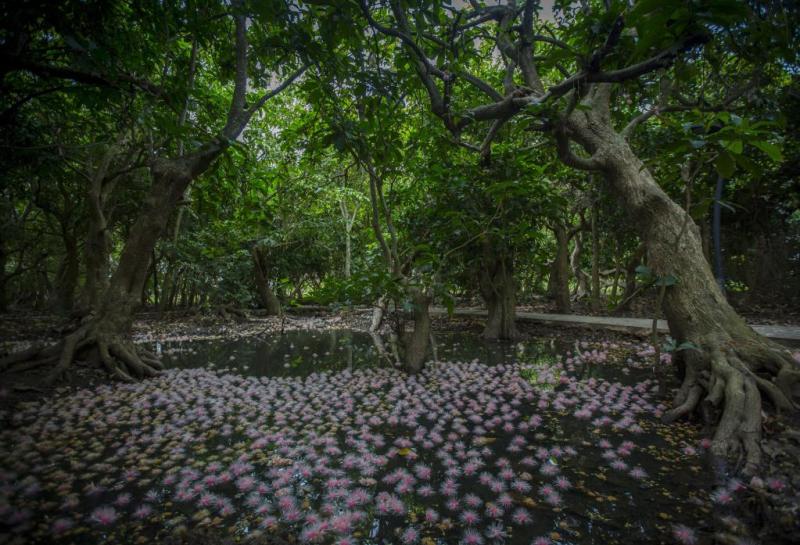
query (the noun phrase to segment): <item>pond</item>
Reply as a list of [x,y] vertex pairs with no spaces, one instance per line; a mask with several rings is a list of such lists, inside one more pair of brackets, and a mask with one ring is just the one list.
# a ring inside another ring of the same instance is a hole
[[[380,353],[390,350],[390,339],[348,329],[332,330],[289,330],[280,335],[238,338],[230,340],[191,340],[149,343],[149,348],[162,356],[162,360],[168,368],[184,369],[193,368],[224,368],[247,376],[266,377],[304,377],[312,373],[354,370],[387,365],[387,360]],[[569,343],[553,339],[538,339],[514,343],[489,341],[468,333],[438,333],[434,339],[436,358],[448,361],[478,361],[490,365],[509,363],[539,363],[549,361],[570,348]]]
[[579,544],[705,542],[712,480],[703,462],[700,439],[692,428],[659,424],[664,396],[650,366],[648,348],[630,343],[582,344],[577,351],[550,338],[514,343],[490,343],[466,334],[436,335],[437,360],[416,376],[407,376],[381,359],[373,338],[365,333],[343,330],[291,332],[278,336],[230,341],[165,343],[158,346],[170,369],[159,377],[136,384],[104,385],[25,405],[14,415],[11,428],[0,432],[0,520],[8,543],[147,543],[179,530],[210,527],[238,539],[272,533],[298,536],[300,543]]

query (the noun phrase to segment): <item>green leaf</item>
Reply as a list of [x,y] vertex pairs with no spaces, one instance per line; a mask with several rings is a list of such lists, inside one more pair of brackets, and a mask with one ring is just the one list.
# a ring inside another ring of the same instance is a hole
[[773,162],[783,162],[783,156],[780,148],[776,145],[769,142],[763,141],[753,141],[752,144],[754,145],[767,155]]
[[722,141],[723,147],[731,153],[735,155],[740,155],[743,151],[743,144],[741,140],[735,140],[733,141]]
[[697,350],[699,350],[699,347],[695,344],[690,341],[685,341],[681,343],[675,348],[675,351],[688,350],[692,349]]
[[720,176],[726,179],[731,178],[736,169],[736,163],[729,153],[721,151],[715,160],[715,167]]

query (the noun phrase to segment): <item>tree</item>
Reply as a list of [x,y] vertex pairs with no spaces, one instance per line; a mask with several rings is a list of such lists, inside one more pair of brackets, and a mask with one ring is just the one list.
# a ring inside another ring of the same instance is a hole
[[[540,16],[538,1],[486,6],[474,0],[466,10],[450,9],[439,2],[400,3],[393,0],[373,6],[362,0],[362,13],[376,31],[401,43],[429,99],[431,108],[458,143],[480,153],[484,161],[490,157],[492,143],[502,129],[538,131],[552,142],[562,162],[573,169],[592,172],[605,192],[614,196],[629,214],[647,248],[648,265],[668,288],[664,290],[663,305],[673,337],[685,347],[686,373],[668,420],[692,412],[702,400],[721,411],[712,449],[719,455],[745,448],[745,471],[754,471],[760,461],[761,392],[781,409],[796,407],[791,399],[800,371],[787,351],[755,333],[725,300],[704,257],[697,227],[689,215],[664,192],[632,147],[631,139],[637,127],[652,117],[683,110],[723,109],[745,96],[752,85],[748,80],[716,97],[687,98],[683,96],[681,68],[703,62],[702,51],[722,51],[717,60],[733,63],[742,45],[724,42],[729,35],[749,46],[763,38],[764,13],[753,13],[742,3],[638,2],[630,10],[625,2],[585,3],[579,8],[565,3],[554,23]],[[630,110],[617,104],[626,85],[652,85],[654,78],[660,94],[641,104],[641,111],[618,129],[617,122]],[[470,71],[470,60],[496,46],[502,64],[488,82]],[[468,131],[485,121],[491,125],[478,145],[468,142]],[[777,55],[798,49],[787,42]]]
[[[135,308],[139,302],[149,269],[154,248],[170,217],[190,184],[209,169],[214,163],[238,138],[254,114],[270,99],[282,91],[301,75],[305,67],[297,69],[278,85],[248,102],[248,50],[248,13],[240,1],[233,4],[231,17],[234,21],[233,76],[234,87],[224,124],[214,136],[202,138],[196,145],[184,151],[182,144],[177,150],[166,145],[153,152],[148,162],[148,168],[152,179],[148,194],[123,246],[118,263],[97,305],[79,327],[56,345],[9,356],[0,366],[4,367],[20,361],[31,360],[41,364],[57,363],[50,376],[52,381],[66,370],[77,355],[102,363],[115,377],[128,381],[155,374],[162,366],[153,355],[136,349],[128,338]],[[11,71],[21,71],[38,77],[63,79],[89,85],[112,87],[125,84],[163,98],[166,90],[117,68],[113,73],[98,70],[86,71],[69,64],[43,64],[32,57],[31,50],[22,50],[5,59]],[[270,22],[283,33],[282,22],[293,17],[287,6],[283,12],[267,21],[251,20],[251,33],[258,30],[262,37],[270,32]],[[151,16],[167,16],[163,13],[144,13],[139,24],[147,29]],[[78,47],[75,56],[85,63],[88,52]],[[204,30],[213,34],[216,29],[211,25],[205,25]],[[70,44],[70,35],[64,34],[61,38]],[[64,62],[76,62],[73,57]]]

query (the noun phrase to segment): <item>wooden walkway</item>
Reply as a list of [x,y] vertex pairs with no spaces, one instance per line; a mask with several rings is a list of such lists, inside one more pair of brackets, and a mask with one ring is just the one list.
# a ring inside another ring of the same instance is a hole
[[[517,311],[516,315],[517,320],[564,324],[576,326],[589,327],[640,333],[652,331],[652,319],[638,318],[553,314]],[[756,332],[780,342],[793,345],[800,345],[800,327],[788,325],[766,325],[750,324]],[[485,317],[488,311],[478,308],[458,308],[453,311],[455,316],[478,317]],[[668,328],[666,320],[658,320],[658,332],[668,333]],[[447,309],[435,307],[430,310],[432,315],[447,315]]]

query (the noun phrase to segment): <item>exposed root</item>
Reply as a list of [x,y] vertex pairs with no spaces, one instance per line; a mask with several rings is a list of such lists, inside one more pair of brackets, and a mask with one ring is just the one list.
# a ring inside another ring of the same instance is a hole
[[704,389],[698,384],[694,384],[689,387],[689,390],[683,403],[669,411],[662,418],[664,422],[671,423],[680,418],[692,412],[697,406]]
[[44,384],[51,384],[64,376],[74,361],[79,360],[98,363],[116,378],[128,382],[132,382],[139,378],[153,377],[163,370],[163,366],[155,354],[145,350],[137,350],[131,342],[122,340],[118,336],[102,332],[90,324],[86,324],[75,331],[69,334],[60,342],[45,348],[37,347],[10,355],[0,361],[0,372],[7,371],[19,372],[47,366],[54,366],[44,379]]
[[107,344],[103,341],[99,341],[98,344],[98,349],[101,360],[104,366],[112,375],[125,382],[135,382],[135,379],[126,372],[126,370],[116,363],[110,354]]
[[800,398],[800,370],[796,369],[796,366],[787,363],[782,366],[776,377],[775,381],[776,385],[787,398],[787,399],[796,404],[799,402],[793,400],[796,400]]
[[111,352],[119,359],[126,364],[127,368],[140,378],[151,377],[158,374],[158,370],[150,367],[136,354],[135,350],[129,350],[125,344],[116,342],[110,345]]
[[9,354],[0,359],[0,372],[4,372],[10,370],[18,370],[18,364],[25,364],[26,368],[30,366],[31,361],[40,361],[43,363],[52,361],[57,357],[60,352],[60,344],[58,343],[48,347],[34,346],[26,350]]
[[77,345],[79,341],[84,340],[86,333],[86,328],[82,327],[73,333],[69,334],[63,341],[63,346],[61,355],[55,368],[48,376],[44,381],[49,384],[60,378],[66,371],[74,359]]
[[723,459],[737,459],[738,470],[745,474],[755,474],[761,462],[762,394],[777,410],[789,411],[797,408],[795,398],[800,380],[800,373],[795,362],[785,352],[766,341],[750,341],[734,347],[732,342],[694,342],[702,349],[689,358],[683,382],[675,397],[675,407],[664,415],[663,421],[670,422],[687,415],[701,407],[704,416],[719,415],[712,441],[711,453]]

